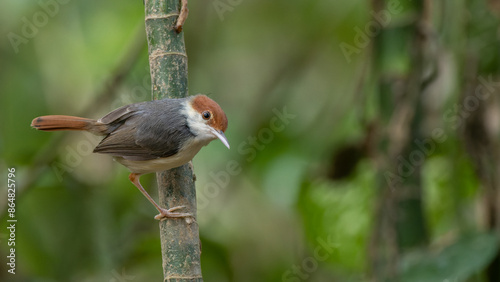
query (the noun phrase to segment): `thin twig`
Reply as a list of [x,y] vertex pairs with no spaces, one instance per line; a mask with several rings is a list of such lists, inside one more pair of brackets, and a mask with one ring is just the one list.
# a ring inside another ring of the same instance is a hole
[[176,25],[175,29],[179,34],[181,32],[184,24],[187,18],[188,14],[189,11],[187,6],[188,4],[188,0],[181,0],[181,7],[180,12]]

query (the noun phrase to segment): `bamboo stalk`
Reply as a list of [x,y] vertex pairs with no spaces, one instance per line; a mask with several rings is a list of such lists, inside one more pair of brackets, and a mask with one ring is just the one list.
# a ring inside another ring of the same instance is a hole
[[[195,218],[169,219],[160,221],[160,230],[164,281],[202,281],[200,258],[201,252],[198,226],[196,222],[196,195],[193,173],[190,165],[186,165],[163,172],[157,173],[157,178],[159,193],[159,202],[162,207],[168,208],[176,206],[184,206],[183,212],[191,213]],[[149,59],[152,83],[152,91],[153,99],[174,98],[186,97],[188,93],[187,82],[187,58],[182,31],[178,33],[175,28],[179,12],[179,0],[145,0],[145,22],[148,44]]]

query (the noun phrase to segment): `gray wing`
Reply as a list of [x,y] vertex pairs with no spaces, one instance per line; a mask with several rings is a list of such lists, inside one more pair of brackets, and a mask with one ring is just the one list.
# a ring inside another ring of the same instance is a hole
[[105,124],[111,124],[126,120],[127,118],[141,110],[147,102],[143,102],[141,103],[137,103],[123,106],[110,112],[100,119],[98,121]]
[[117,109],[104,117],[99,121],[110,123],[113,129],[100,143],[94,150],[94,152],[108,154],[115,156],[120,156],[132,160],[147,160],[171,156],[177,153],[180,149],[182,140],[193,136],[186,123],[185,117],[179,114],[181,99],[167,99],[169,100],[154,101],[130,105]]

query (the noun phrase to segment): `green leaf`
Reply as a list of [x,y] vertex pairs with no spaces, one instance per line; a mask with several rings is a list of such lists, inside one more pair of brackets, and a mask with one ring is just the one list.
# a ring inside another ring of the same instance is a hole
[[464,281],[483,270],[491,261],[498,251],[499,245],[499,240],[498,235],[491,233],[479,233],[481,234],[468,235],[461,238],[455,243],[445,248],[440,252],[436,254],[428,252],[419,255],[411,254],[404,258],[402,265],[402,274],[398,280],[407,282],[418,281],[424,281],[429,282],[436,281]]

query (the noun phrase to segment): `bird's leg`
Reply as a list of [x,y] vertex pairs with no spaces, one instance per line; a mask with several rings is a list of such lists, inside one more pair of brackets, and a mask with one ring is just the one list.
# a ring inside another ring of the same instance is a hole
[[188,9],[187,4],[188,6],[188,0],[180,0],[181,4],[181,7],[179,15],[176,23],[176,27],[175,28],[178,33],[180,33],[182,30],[183,25],[187,18],[188,14]]
[[167,209],[161,208],[152,198],[145,190],[142,186],[139,179],[140,179],[140,174],[132,173],[129,176],[130,181],[138,188],[141,192],[154,206],[160,213],[154,217],[155,219],[160,220],[163,218],[173,218],[192,217],[192,215],[188,213],[175,213],[174,211],[178,210],[179,209],[184,208],[184,206],[178,206]]

